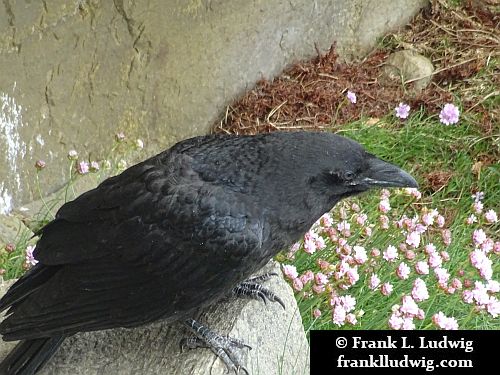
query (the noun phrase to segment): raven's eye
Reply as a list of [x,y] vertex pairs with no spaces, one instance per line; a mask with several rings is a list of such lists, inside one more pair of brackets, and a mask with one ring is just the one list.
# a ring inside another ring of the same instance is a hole
[[343,176],[345,181],[351,181],[353,180],[355,176],[354,172],[350,171],[346,171]]

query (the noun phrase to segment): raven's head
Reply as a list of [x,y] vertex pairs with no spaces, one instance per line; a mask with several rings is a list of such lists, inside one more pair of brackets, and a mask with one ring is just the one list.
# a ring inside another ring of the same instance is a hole
[[323,133],[323,138],[320,142],[322,151],[317,153],[318,157],[314,174],[311,178],[311,183],[315,186],[333,197],[342,198],[366,191],[372,188],[403,187],[417,188],[418,184],[412,176],[398,167],[380,159],[364,150],[362,146],[353,140],[333,134]]

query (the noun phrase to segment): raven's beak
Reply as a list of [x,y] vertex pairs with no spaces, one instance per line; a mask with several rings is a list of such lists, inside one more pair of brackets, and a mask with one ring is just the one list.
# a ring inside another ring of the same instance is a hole
[[369,159],[369,168],[363,175],[363,184],[373,187],[403,187],[418,188],[418,185],[415,179],[409,174],[398,167],[374,157]]

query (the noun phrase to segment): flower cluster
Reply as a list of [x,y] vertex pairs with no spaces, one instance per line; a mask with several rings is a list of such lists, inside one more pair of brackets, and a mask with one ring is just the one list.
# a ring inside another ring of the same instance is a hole
[[[481,280],[466,280],[468,288],[465,288],[462,293],[462,298],[465,303],[474,305],[476,310],[486,310],[494,319],[500,315],[500,301],[495,294],[500,293],[500,283],[493,279],[493,262],[491,257],[500,255],[500,241],[495,242],[487,234],[481,225],[486,227],[497,223],[497,213],[493,209],[488,210],[481,216],[484,210],[483,200],[485,196],[483,192],[478,192],[472,196],[474,200],[472,204],[472,209],[474,213],[470,215],[466,221],[467,225],[474,225],[478,226],[472,231],[471,242],[473,249],[469,255],[469,259],[470,263],[480,276]],[[476,218],[475,213],[480,216]]]
[[[483,207],[484,194],[477,194],[471,209],[478,215],[470,224],[479,226],[471,229],[470,267],[467,272],[462,270],[456,275],[451,273],[454,252],[449,250],[454,242],[451,223],[437,209],[419,203],[423,195],[416,189],[402,189],[392,193],[383,189],[376,205],[379,217],[373,218],[366,212],[356,203],[341,202],[336,210],[321,217],[306,234],[302,242],[293,245],[287,255],[288,262],[313,256],[316,267],[309,266],[301,273],[293,264],[283,265],[283,272],[290,281],[294,290],[304,298],[317,301],[315,308],[310,310],[315,319],[324,318],[326,309],[331,311],[331,323],[337,326],[348,324],[356,325],[368,318],[357,302],[360,298],[360,293],[375,293],[372,298],[386,298],[396,292],[401,294],[400,303],[393,306],[387,324],[390,329],[415,329],[417,321],[428,320],[441,329],[458,329],[459,318],[445,315],[442,311],[428,311],[430,295],[449,296],[473,305],[476,312],[484,311],[494,317],[500,316],[500,303],[496,295],[500,290],[500,284],[493,279],[492,254],[500,255],[500,244],[489,237],[484,226],[493,225],[498,222],[496,212]],[[402,214],[390,205],[392,200],[410,200],[411,209]],[[470,280],[473,270],[482,280]],[[373,246],[377,244],[383,244],[383,248]],[[476,209],[481,205],[481,215]]]

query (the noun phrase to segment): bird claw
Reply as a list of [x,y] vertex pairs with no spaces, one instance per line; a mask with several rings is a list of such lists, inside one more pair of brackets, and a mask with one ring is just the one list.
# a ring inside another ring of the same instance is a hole
[[246,297],[254,299],[261,299],[267,305],[267,301],[278,302],[285,310],[285,305],[282,299],[275,294],[267,288],[264,287],[261,283],[268,280],[274,276],[278,276],[277,273],[272,272],[250,278],[244,281],[233,288],[232,295]]
[[192,330],[195,335],[191,337],[182,339],[180,344],[182,352],[185,346],[189,349],[202,348],[209,348],[223,361],[227,368],[228,372],[233,371],[238,375],[242,370],[246,375],[250,375],[247,369],[238,362],[240,362],[235,352],[235,349],[242,349],[246,348],[250,350],[253,348],[241,340],[227,336],[220,335],[214,332],[205,326],[192,319],[185,320],[185,324]]

